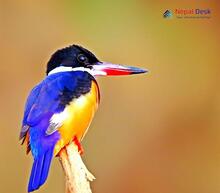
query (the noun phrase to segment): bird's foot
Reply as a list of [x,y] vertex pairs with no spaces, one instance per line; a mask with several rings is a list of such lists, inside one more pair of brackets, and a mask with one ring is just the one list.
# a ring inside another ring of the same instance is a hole
[[79,154],[82,155],[84,151],[84,150],[80,142],[76,136],[75,136],[73,140],[73,142],[77,145]]

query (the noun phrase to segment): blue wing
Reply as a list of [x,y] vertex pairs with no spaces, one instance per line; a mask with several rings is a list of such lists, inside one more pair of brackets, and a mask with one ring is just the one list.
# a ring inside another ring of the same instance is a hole
[[40,91],[42,87],[42,83],[39,84],[32,89],[29,95],[25,105],[24,118],[23,116],[22,128],[20,134],[20,139],[21,139],[25,136],[27,131],[29,128],[29,126],[27,124],[27,117],[29,113],[31,108],[32,108],[32,106],[36,100],[40,93]]
[[73,98],[77,98],[82,95],[90,91],[91,86],[91,82],[94,78],[86,72],[82,72],[78,71],[79,72],[71,72],[59,73],[51,75],[47,77],[39,84],[33,88],[27,100],[25,107],[24,115],[21,132],[20,133],[20,139],[25,136],[29,128],[34,126],[38,124],[42,119],[46,117],[49,119],[54,113],[58,113],[62,111],[69,102],[73,100]]

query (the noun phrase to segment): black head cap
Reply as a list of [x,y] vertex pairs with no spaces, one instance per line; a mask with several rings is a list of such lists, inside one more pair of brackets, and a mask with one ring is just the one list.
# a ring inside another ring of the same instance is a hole
[[46,72],[47,74],[52,70],[60,66],[65,66],[74,68],[77,67],[88,67],[88,68],[93,64],[99,61],[93,53],[92,53],[88,50],[78,45],[71,45],[71,46],[58,50],[53,54],[48,62],[47,66],[47,70]]

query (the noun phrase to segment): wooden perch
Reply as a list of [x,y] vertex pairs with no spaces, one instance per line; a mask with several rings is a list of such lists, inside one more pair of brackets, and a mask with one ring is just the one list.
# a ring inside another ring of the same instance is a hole
[[82,160],[79,152],[78,151],[78,147],[74,142],[72,143],[71,143],[63,149],[61,151],[59,155],[61,164],[62,165],[65,176],[66,186],[66,193],[92,193],[90,186],[90,181],[93,181],[95,178],[88,170]]

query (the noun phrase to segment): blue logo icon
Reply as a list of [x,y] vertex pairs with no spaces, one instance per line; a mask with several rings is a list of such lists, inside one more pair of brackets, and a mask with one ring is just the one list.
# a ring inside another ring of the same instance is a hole
[[164,18],[171,18],[172,16],[172,12],[170,10],[166,10],[163,15]]

